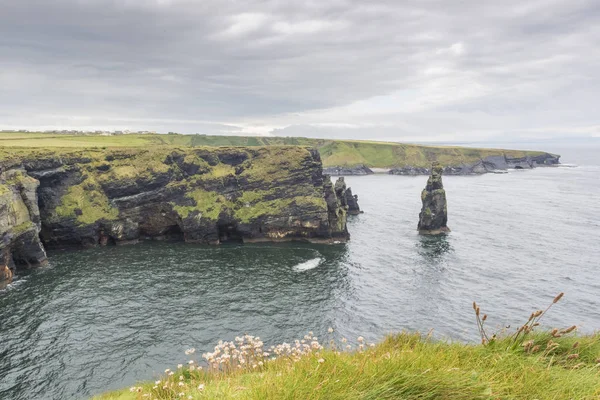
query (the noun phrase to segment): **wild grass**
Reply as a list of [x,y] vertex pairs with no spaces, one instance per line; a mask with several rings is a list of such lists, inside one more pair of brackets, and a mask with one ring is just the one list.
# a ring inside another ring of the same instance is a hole
[[[219,342],[213,352],[203,354],[204,364],[198,364],[192,348],[185,353],[191,358],[189,362],[165,373],[158,381],[139,384],[131,388],[98,396],[97,400],[155,399],[390,399],[600,399],[600,334],[581,336],[572,328],[538,333],[532,328],[543,315],[535,311],[526,325],[532,329],[518,328],[519,334],[496,335],[493,340],[485,340],[483,344],[468,344],[435,340],[431,336],[405,332],[388,336],[379,345],[367,344],[362,337],[357,338],[353,347],[343,338],[337,342],[331,339],[326,349],[312,333],[291,344],[283,344],[266,349],[260,338],[245,335],[230,342]],[[487,318],[478,313],[477,317],[480,333]]]

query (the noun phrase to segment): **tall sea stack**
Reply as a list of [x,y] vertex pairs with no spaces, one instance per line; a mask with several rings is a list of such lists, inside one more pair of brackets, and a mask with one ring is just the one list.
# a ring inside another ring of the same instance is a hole
[[446,196],[442,181],[442,175],[443,169],[436,161],[432,165],[432,171],[427,183],[426,188],[422,191],[421,198],[423,204],[419,217],[418,230],[420,234],[426,234],[430,235],[443,234],[451,231],[447,226],[447,207]]

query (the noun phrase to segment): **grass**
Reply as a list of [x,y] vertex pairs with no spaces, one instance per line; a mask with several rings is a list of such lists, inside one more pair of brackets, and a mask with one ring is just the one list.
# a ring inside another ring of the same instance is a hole
[[72,218],[77,220],[80,225],[92,224],[100,220],[113,220],[117,219],[119,213],[117,209],[111,206],[106,195],[91,178],[89,178],[81,184],[69,187],[67,193],[61,198],[61,202],[58,207],[54,210],[55,215],[54,219],[63,218]]
[[175,146],[186,147],[213,147],[242,146],[246,147],[291,145],[315,147],[319,150],[324,166],[352,166],[362,164],[371,167],[385,168],[406,166],[429,167],[432,161],[438,161],[443,165],[459,165],[476,161],[491,155],[505,155],[516,158],[541,154],[544,152],[515,150],[466,148],[453,146],[430,146],[385,142],[346,140],[332,140],[286,137],[253,137],[231,136],[187,135],[132,134],[113,136],[87,135],[67,135],[36,133],[16,133],[0,133],[0,148],[61,148],[65,149],[86,148],[110,148]]
[[[117,400],[150,398],[161,399],[191,398],[198,399],[444,399],[597,399],[600,394],[600,375],[597,360],[600,355],[600,335],[554,339],[559,345],[552,354],[538,353],[526,353],[522,348],[514,350],[502,339],[492,346],[472,345],[433,341],[418,334],[403,333],[388,337],[375,347],[351,352],[340,352],[332,349],[313,352],[294,361],[288,358],[268,362],[254,372],[245,371],[219,372],[179,369],[171,376],[162,377],[159,390],[152,389],[155,383],[141,384],[141,394],[128,389],[97,396],[96,400]],[[535,337],[535,342],[545,348],[552,339],[550,335],[541,334]],[[571,354],[579,354],[578,358],[569,358]],[[151,397],[141,397],[146,393],[152,393]]]
[[193,191],[186,193],[185,197],[191,200],[194,204],[187,206],[174,204],[173,208],[181,218],[185,219],[193,212],[198,212],[198,218],[204,218],[215,221],[224,209],[231,209],[233,204],[222,195],[216,192],[206,191],[200,188]]
[[168,368],[159,380],[98,396],[96,400],[187,399],[473,399],[600,399],[600,333],[584,336],[576,334],[576,327],[539,333],[535,329],[547,311],[564,296],[561,292],[545,310],[534,311],[526,322],[512,334],[488,334],[485,325],[487,315],[481,314],[479,306],[473,303],[478,329],[482,339],[482,344],[469,344],[432,340],[431,336],[405,332],[388,336],[379,344],[369,344],[359,336],[353,349],[344,337],[337,343],[331,336],[327,349],[311,333],[292,344],[285,343],[265,349],[261,338],[245,335],[230,342],[219,341],[213,352],[202,354],[206,362],[202,367],[193,357],[194,348],[185,352],[192,358],[186,365],[179,364],[174,372]]

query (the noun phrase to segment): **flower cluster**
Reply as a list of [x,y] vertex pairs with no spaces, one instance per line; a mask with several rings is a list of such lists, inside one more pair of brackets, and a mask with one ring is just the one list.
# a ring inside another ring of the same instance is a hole
[[[207,374],[257,371],[266,367],[267,363],[277,360],[288,360],[292,362],[297,362],[303,357],[315,354],[318,364],[322,364],[326,361],[321,356],[320,351],[324,349],[312,331],[302,338],[291,343],[283,343],[266,349],[264,343],[259,337],[246,334],[235,338],[233,341],[219,341],[212,352],[202,353],[202,357],[206,362],[206,370],[191,358],[186,365],[182,364],[177,364],[177,370],[165,369],[163,379],[155,381],[152,390],[148,391],[141,387],[131,387],[130,391],[138,394],[138,399],[171,398],[194,398],[193,394],[204,390],[204,384]],[[363,337],[357,338],[359,352],[363,352],[367,344]],[[195,353],[195,348],[190,348],[185,351],[186,356],[192,358]],[[328,328],[328,333],[333,334],[333,328]],[[343,338],[341,343],[346,344],[347,340]],[[332,338],[332,349],[336,349]],[[351,346],[347,344],[346,348],[350,350]]]
[[264,343],[259,337],[248,335],[236,337],[232,342],[224,341],[219,341],[213,352],[204,353],[202,356],[206,361],[210,370],[214,371],[249,370],[255,370],[264,366],[267,361],[285,357],[297,361],[302,357],[314,353],[324,348],[317,339],[311,332],[301,340],[296,340],[294,344],[284,343],[271,347],[266,351]]

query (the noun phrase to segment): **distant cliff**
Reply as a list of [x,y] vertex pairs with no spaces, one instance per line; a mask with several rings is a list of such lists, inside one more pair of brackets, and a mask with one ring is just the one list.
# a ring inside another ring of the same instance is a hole
[[369,174],[370,168],[401,169],[429,169],[432,162],[437,161],[444,166],[449,166],[456,169],[471,165],[476,169],[481,169],[477,164],[490,157],[500,157],[515,160],[522,159],[524,163],[529,159],[552,156],[558,161],[558,156],[538,151],[472,148],[453,146],[435,146],[386,142],[320,139],[293,137],[276,137],[191,135],[129,134],[113,136],[29,133],[0,133],[0,146],[42,147],[135,147],[178,146],[182,147],[217,146],[240,146],[251,147],[289,145],[314,147],[319,151],[324,166],[334,175]]
[[[496,173],[505,171],[509,169],[532,169],[537,167],[550,166],[555,166],[559,164],[560,156],[555,154],[545,153],[534,155],[527,155],[520,157],[516,157],[507,152],[499,155],[492,155],[469,163],[457,164],[449,163],[443,164],[443,173],[447,175],[476,175],[488,173]],[[388,174],[397,175],[428,175],[432,172],[430,168],[409,166],[392,168]]]
[[323,175],[320,157],[316,150],[295,146],[274,146],[247,148],[155,148],[68,150],[20,149],[4,154],[0,162],[0,249],[11,258],[5,264],[39,264],[45,262],[44,247],[85,246],[132,243],[144,239],[159,240],[173,238],[199,243],[216,244],[228,241],[252,242],[265,241],[302,240],[318,242],[342,242],[350,238],[346,226],[347,207],[344,199],[337,197],[329,177]]

